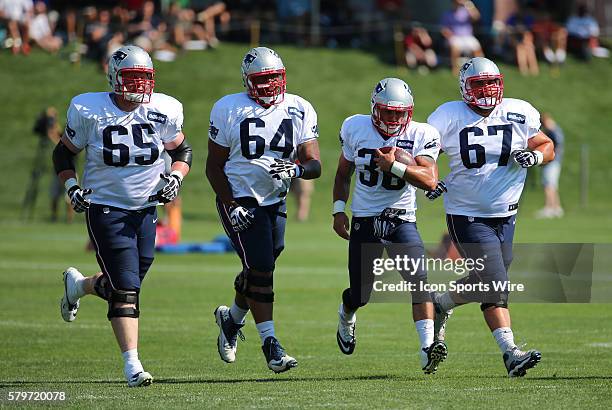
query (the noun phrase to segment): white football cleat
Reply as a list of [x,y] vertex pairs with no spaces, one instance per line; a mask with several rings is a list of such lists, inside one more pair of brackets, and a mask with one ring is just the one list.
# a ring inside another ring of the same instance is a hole
[[420,353],[421,357],[421,367],[425,374],[432,374],[436,372],[439,364],[447,358],[448,353],[446,344],[442,341],[435,341],[427,348],[423,348]]
[[347,355],[351,355],[354,351],[356,344],[355,330],[356,328],[356,314],[353,321],[349,322],[343,316],[343,306],[341,303],[338,313],[339,319],[337,331],[337,342],[341,352]]
[[151,385],[153,381],[153,378],[150,373],[146,372],[145,370],[134,375],[128,379],[128,387],[145,387]]
[[214,312],[216,323],[219,327],[220,331],[217,341],[218,352],[222,360],[228,363],[232,363],[235,361],[237,348],[237,338],[240,337],[244,342],[245,338],[240,329],[245,325],[243,324],[236,324],[231,315],[229,307],[222,305],[216,308]]
[[74,267],[69,267],[63,272],[64,294],[60,301],[60,312],[64,321],[71,322],[75,320],[80,303],[80,299],[76,297],[78,293],[77,286],[77,281],[81,280],[85,277]]
[[541,359],[541,352],[534,350],[522,351],[517,347],[512,348],[514,349],[508,351],[503,354],[504,363],[508,372],[508,377],[521,377],[525,376],[527,370],[536,366]]
[[269,369],[277,373],[285,372],[297,366],[298,364],[296,359],[286,354],[283,348],[275,337],[270,336],[265,339],[262,349]]

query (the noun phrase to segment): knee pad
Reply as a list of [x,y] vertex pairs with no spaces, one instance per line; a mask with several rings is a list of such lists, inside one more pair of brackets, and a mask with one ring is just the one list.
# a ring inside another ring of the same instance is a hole
[[104,275],[99,276],[94,284],[94,290],[97,296],[107,301],[109,301],[111,297],[112,292],[112,288],[106,276]]
[[505,300],[502,300],[499,301],[495,303],[481,303],[480,308],[483,312],[487,309],[491,307],[493,307],[508,308],[507,295],[503,295],[500,296],[502,296],[501,300],[505,296]]
[[[134,290],[112,290],[112,292],[109,301],[109,309],[107,317],[110,321],[114,317],[122,317],[139,318],[139,292]],[[115,303],[127,303],[136,305],[134,307],[115,307]]]
[[246,297],[262,303],[273,303],[274,299],[274,292],[270,289],[269,294],[251,290],[251,286],[260,287],[273,287],[273,278],[272,274],[267,275],[255,274],[250,270],[244,270],[238,274],[235,280],[234,285],[236,291]]

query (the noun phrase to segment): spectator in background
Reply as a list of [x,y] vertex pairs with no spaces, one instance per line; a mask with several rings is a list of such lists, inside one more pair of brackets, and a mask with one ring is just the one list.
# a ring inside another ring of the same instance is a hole
[[569,51],[575,53],[580,59],[589,60],[592,56],[601,57],[609,57],[609,52],[607,49],[600,47],[598,38],[600,33],[598,23],[590,14],[586,4],[580,4],[577,10],[577,14],[571,16],[568,20],[566,26],[568,33],[568,47]]
[[36,1],[34,8],[35,13],[30,25],[30,36],[41,49],[53,53],[57,52],[62,47],[62,39],[58,36],[54,36],[50,20],[47,14],[47,7],[44,1]]
[[296,219],[299,222],[306,222],[309,218],[311,199],[312,194],[314,190],[314,180],[308,180],[297,178],[291,182],[290,192],[295,196],[297,204]]
[[549,113],[542,113],[541,119],[542,125],[541,129],[554,143],[555,156],[554,160],[545,165],[541,169],[542,183],[545,195],[545,206],[536,213],[536,218],[559,218],[563,216],[564,212],[561,206],[558,190],[559,179],[561,171],[564,151],[564,134],[562,130],[554,120]]
[[506,23],[506,28],[508,36],[508,41],[516,53],[516,60],[519,70],[522,75],[533,75],[535,76],[539,74],[539,65],[537,60],[536,51],[533,33],[531,32],[535,19],[529,8],[526,10],[520,7],[516,13],[510,16]]
[[537,47],[541,49],[544,56],[547,61],[552,64],[561,64],[565,62],[566,58],[567,30],[553,20],[549,12],[543,10],[533,24],[532,29]]
[[0,18],[7,21],[8,35],[6,42],[6,47],[12,49],[13,54],[17,54],[21,52],[26,55],[30,53],[29,36],[29,25],[32,17],[33,5],[32,0],[0,0]]
[[475,56],[483,56],[482,48],[479,42],[473,35],[473,23],[479,20],[480,16],[479,12],[472,2],[468,0],[453,0],[452,10],[447,11],[443,16],[441,23],[442,27],[441,32],[444,37],[448,42],[450,49],[450,57],[453,73],[457,76],[459,69],[459,59],[462,54],[470,57]]
[[212,0],[207,2],[207,7],[197,15],[197,19],[203,24],[206,35],[206,40],[209,46],[213,48],[217,47],[219,43],[216,33],[215,19],[218,18],[224,30],[227,32],[231,16],[224,2]]
[[181,2],[177,1],[171,3],[167,14],[164,19],[167,25],[170,36],[170,41],[178,47],[185,49],[194,49],[202,50],[207,47],[206,38],[206,34],[203,25],[199,23],[195,23],[196,15],[192,9],[182,7]]
[[437,66],[438,60],[435,52],[433,49],[433,43],[429,34],[425,28],[418,23],[414,22],[408,34],[404,37],[405,53],[405,60],[408,67],[414,69],[418,67],[418,71],[421,73],[426,73]]
[[309,21],[311,9],[311,0],[277,0],[277,15],[279,20],[283,25],[281,32],[283,40],[294,43],[299,46],[305,46],[308,42],[308,38],[307,25]]

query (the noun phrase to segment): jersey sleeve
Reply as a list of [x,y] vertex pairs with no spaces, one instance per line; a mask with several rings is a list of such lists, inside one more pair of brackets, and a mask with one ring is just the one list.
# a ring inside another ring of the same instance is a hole
[[165,135],[162,136],[162,142],[167,143],[173,141],[182,131],[183,124],[184,118],[183,111],[183,107],[180,102],[175,100],[175,103],[168,118]]
[[73,99],[68,109],[65,133],[72,144],[80,150],[84,148],[88,142],[87,121],[79,110],[78,105]]
[[439,141],[439,145],[438,150],[440,149],[444,150],[444,142],[441,136],[445,135],[450,123],[449,117],[445,113],[442,107],[438,107],[427,119],[427,123],[437,130],[438,134]]
[[318,120],[316,112],[312,106],[312,105],[306,102],[304,105],[304,118],[303,129],[302,133],[298,135],[297,142],[298,145],[302,144],[310,140],[318,138]]
[[222,107],[217,102],[213,107],[210,114],[209,129],[208,135],[210,140],[224,147],[230,148],[230,142],[226,130],[227,119],[227,115]]
[[437,160],[440,150],[440,134],[434,127],[430,126],[426,126],[417,141],[415,141],[414,153],[414,157],[421,156],[429,156],[435,161]]
[[339,139],[343,155],[345,159],[351,162],[354,162],[354,152],[350,145],[350,135],[347,131],[347,125],[346,121],[342,124],[339,135]]
[[525,111],[526,115],[527,137],[531,138],[538,134],[540,130],[541,125],[540,118],[540,113],[530,104],[526,103],[527,107]]

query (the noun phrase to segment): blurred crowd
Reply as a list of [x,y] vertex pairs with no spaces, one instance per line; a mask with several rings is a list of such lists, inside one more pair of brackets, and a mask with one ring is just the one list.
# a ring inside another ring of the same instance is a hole
[[[586,61],[592,57],[608,57],[610,52],[599,44],[599,26],[586,2],[574,1],[572,14],[562,22],[554,9],[557,3],[545,0],[467,0],[433,1],[409,9],[403,0],[319,0],[229,0],[224,2],[212,0],[0,0],[0,43],[14,54],[28,54],[32,45],[52,53],[67,49],[73,62],[85,57],[105,64],[108,55],[123,44],[133,43],[150,52],[157,60],[172,61],[182,50],[201,50],[217,48],[221,40],[257,43],[291,43],[304,46],[313,45],[373,48],[395,41],[396,60],[424,73],[442,63],[451,66],[455,72],[464,57],[484,55],[503,61],[516,63],[523,75],[538,75],[540,60],[556,65],[564,63],[568,52]],[[416,21],[425,10],[434,10],[436,15],[425,22]],[[450,3],[450,9],[442,9]]]

